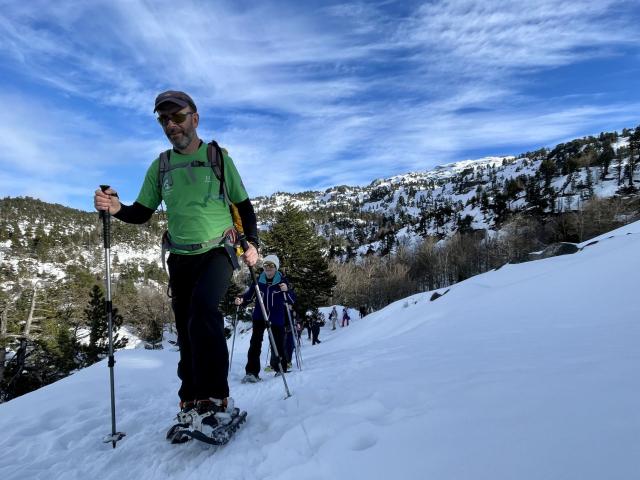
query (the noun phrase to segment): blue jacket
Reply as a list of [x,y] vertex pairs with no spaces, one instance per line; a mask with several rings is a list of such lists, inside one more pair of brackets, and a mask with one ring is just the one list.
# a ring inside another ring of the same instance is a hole
[[[258,286],[262,296],[269,321],[274,325],[283,327],[288,320],[285,308],[285,303],[293,304],[296,299],[296,295],[287,279],[282,273],[278,271],[272,280],[270,285],[267,285],[267,278],[263,271],[258,278]],[[243,306],[255,300],[255,285],[254,282],[243,296]],[[253,320],[264,320],[261,309],[257,301],[253,311]],[[288,292],[281,292],[279,285],[284,282],[288,287]]]

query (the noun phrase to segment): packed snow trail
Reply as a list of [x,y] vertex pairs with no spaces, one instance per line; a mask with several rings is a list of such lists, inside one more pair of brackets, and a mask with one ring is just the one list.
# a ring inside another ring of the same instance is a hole
[[500,268],[453,286],[447,294],[431,303],[432,291],[414,295],[360,320],[353,314],[351,326],[332,331],[329,323],[321,330],[322,345],[311,346],[303,332],[304,371],[293,370],[287,377],[293,396],[285,401],[282,381],[262,372],[265,382],[241,385],[249,335],[238,336],[230,377],[231,391],[237,406],[250,414],[231,442],[214,452],[198,442],[172,446],[164,438],[177,409],[176,351],[120,350],[115,356],[118,429],[128,434],[114,449],[101,441],[110,428],[109,383],[105,361],[47,387],[0,406],[0,479],[26,479],[236,479],[321,480],[329,479],[548,480],[630,480],[640,473],[640,296],[640,226],[636,223],[608,235],[579,253]]

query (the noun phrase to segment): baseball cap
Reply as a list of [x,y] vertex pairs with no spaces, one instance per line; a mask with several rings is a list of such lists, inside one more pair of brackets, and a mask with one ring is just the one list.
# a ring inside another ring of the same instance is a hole
[[155,99],[155,103],[154,114],[162,104],[167,103],[172,103],[177,105],[182,108],[186,107],[190,107],[194,112],[198,112],[195,104],[191,97],[187,94],[181,91],[176,91],[170,90],[159,94]]

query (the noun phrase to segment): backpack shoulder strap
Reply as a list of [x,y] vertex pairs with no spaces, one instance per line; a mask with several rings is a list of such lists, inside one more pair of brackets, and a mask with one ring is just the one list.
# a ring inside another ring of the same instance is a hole
[[208,144],[207,151],[207,157],[212,169],[213,169],[217,179],[223,182],[224,180],[224,164],[221,149],[219,145],[213,140]]
[[236,231],[242,234],[244,230],[241,217],[238,208],[231,200],[229,196],[225,181],[224,170],[224,155],[228,152],[219,146],[213,139],[208,145],[207,152],[208,162],[213,170],[216,177],[219,181],[220,185],[219,194],[219,198],[224,200],[228,206],[231,214]]
[[[157,184],[160,191],[162,190],[163,182],[164,184],[164,179],[167,173],[170,169],[170,157],[171,149],[164,151],[160,154],[159,159],[159,171]],[[168,177],[169,184],[172,184],[172,180],[170,176]]]
[[208,160],[220,185],[219,192],[219,197],[224,199],[227,204],[231,205],[232,203],[229,198],[226,187],[224,175],[224,161],[222,149],[213,139],[208,145],[207,150],[207,154]]

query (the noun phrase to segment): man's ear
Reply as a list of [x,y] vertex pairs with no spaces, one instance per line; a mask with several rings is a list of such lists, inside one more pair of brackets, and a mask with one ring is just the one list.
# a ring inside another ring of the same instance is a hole
[[197,128],[199,124],[199,114],[196,112],[194,112],[192,116],[192,119],[194,128]]

